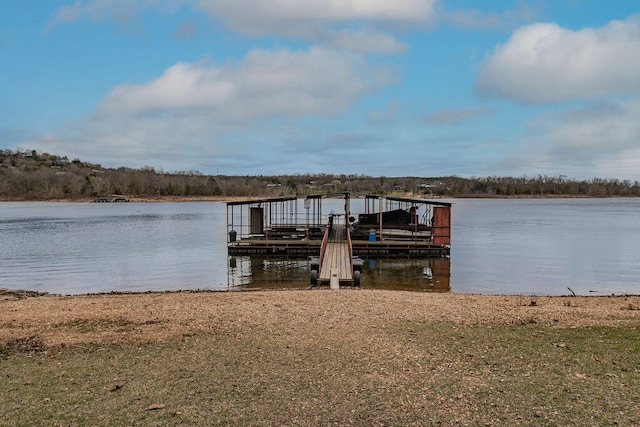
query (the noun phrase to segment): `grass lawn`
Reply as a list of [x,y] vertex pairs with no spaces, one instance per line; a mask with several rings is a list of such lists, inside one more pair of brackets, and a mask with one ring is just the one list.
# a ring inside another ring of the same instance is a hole
[[[510,305],[514,315],[464,320],[434,319],[415,308],[425,308],[447,296],[427,296],[405,293],[391,297],[372,293],[371,304],[359,291],[305,292],[242,294],[231,297],[205,296],[207,306],[218,306],[205,315],[187,311],[190,299],[178,303],[187,309],[173,319],[167,313],[172,312],[179,295],[157,298],[149,296],[129,306],[131,314],[145,306],[149,317],[129,317],[115,313],[111,318],[77,309],[79,297],[55,300],[43,298],[0,304],[0,309],[16,310],[0,316],[0,425],[306,425],[640,425],[640,320],[632,302],[616,300],[611,311],[597,315],[585,307],[594,300],[538,300],[535,307],[526,307],[517,298],[449,296],[461,312],[475,313],[477,304],[492,300],[497,312]],[[227,316],[236,310],[237,318],[227,322],[212,315],[222,310]],[[35,307],[50,307],[49,317],[29,311]],[[112,301],[116,306],[136,297],[120,296]],[[407,313],[391,314],[385,310],[400,310],[405,305]],[[59,314],[68,306],[73,316]],[[295,300],[302,304],[289,310]],[[339,306],[343,311],[331,318]]]

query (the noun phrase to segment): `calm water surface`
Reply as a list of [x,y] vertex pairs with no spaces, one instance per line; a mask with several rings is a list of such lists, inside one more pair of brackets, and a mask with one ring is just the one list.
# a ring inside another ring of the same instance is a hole
[[0,233],[2,237],[0,260],[0,286],[69,294],[93,292],[217,288],[226,287],[226,247],[225,232],[226,210],[224,203],[109,203],[103,204],[85,203],[1,203],[0,208]]
[[453,217],[451,267],[452,290],[460,292],[553,295],[570,293],[567,287],[582,295],[640,293],[640,199],[534,199],[514,200],[467,199],[455,200],[452,213]]
[[[65,294],[96,292],[195,289],[227,289],[307,286],[308,280],[308,260],[240,256],[228,257],[226,250],[226,205],[218,202],[175,203],[82,204],[78,203],[0,203],[0,287],[26,289]],[[569,288],[579,295],[640,293],[640,199],[565,199],[519,200],[455,199],[453,209],[451,259],[365,259],[362,279],[363,287],[472,293],[557,295],[570,293]]]

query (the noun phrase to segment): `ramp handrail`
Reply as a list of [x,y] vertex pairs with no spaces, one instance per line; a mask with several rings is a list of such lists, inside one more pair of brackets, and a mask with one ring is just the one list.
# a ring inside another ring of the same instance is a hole
[[351,238],[350,234],[349,227],[348,225],[345,226],[346,234],[346,238],[348,246],[349,254],[349,262],[350,270],[353,271],[353,251]]
[[330,229],[327,225],[325,231],[321,245],[320,258],[320,266],[322,266],[323,261],[328,240],[330,231]]

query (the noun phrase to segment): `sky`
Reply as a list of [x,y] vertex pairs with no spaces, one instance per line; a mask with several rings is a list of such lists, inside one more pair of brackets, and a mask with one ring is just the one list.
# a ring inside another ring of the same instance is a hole
[[603,178],[640,181],[640,3],[636,0],[153,0],[0,0],[0,148],[37,150],[112,167],[152,167],[166,171],[198,171],[205,174],[262,175],[319,173],[379,176],[566,176],[571,179]]

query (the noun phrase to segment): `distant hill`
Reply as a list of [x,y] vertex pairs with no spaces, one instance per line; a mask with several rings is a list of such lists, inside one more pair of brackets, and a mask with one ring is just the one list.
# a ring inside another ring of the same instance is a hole
[[640,183],[613,179],[572,180],[564,176],[508,177],[483,177],[463,178],[455,176],[441,177],[374,177],[363,175],[305,174],[276,176],[208,176],[196,171],[173,172],[169,173],[149,167],[139,169],[125,168],[106,168],[76,159],[70,160],[65,156],[21,149],[17,150],[0,150],[0,200],[90,200],[97,197],[119,194],[132,198],[196,198],[267,197],[332,193],[349,191],[357,193],[378,194],[392,194],[411,197],[589,197],[640,196]]

